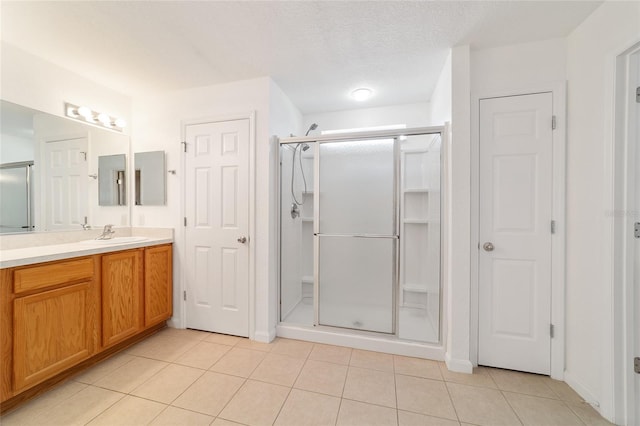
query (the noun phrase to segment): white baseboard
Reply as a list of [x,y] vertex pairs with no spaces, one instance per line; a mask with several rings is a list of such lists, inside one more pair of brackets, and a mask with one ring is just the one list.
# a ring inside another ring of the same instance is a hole
[[445,362],[448,370],[454,372],[464,373],[471,374],[473,373],[473,365],[470,360],[466,359],[455,359],[451,357],[450,353],[447,352],[445,355]]
[[171,317],[168,321],[167,319],[167,326],[172,328],[181,329],[185,328],[179,319],[175,317]]
[[565,370],[564,375],[564,381],[579,395],[597,411],[602,415],[600,408],[600,401],[584,386],[577,380],[573,377],[571,373]]
[[254,338],[253,340],[264,343],[269,343],[274,340],[276,336],[276,331],[274,327],[273,329],[272,329],[268,331],[256,331],[254,334]]

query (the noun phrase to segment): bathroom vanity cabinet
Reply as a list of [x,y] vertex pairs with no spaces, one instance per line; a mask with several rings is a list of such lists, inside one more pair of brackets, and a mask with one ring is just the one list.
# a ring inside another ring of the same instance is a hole
[[0,397],[2,411],[6,410],[87,366],[107,357],[160,328],[172,314],[172,244],[163,244],[38,264],[0,269],[0,334],[1,342],[0,365]]

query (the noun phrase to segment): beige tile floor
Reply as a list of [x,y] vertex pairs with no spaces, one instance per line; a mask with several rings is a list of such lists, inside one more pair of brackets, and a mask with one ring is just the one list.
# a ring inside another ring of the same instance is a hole
[[215,425],[274,425],[278,426],[335,425],[371,426],[376,425],[408,426],[413,425],[599,425],[609,424],[564,383],[542,376],[480,367],[473,375],[451,373],[439,362],[279,338],[269,345],[237,337],[187,330],[165,329],[144,341],[76,376],[47,393],[0,418],[1,425]]

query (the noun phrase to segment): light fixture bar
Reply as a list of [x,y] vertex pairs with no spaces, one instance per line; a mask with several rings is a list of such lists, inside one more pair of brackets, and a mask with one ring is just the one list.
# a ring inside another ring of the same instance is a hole
[[121,118],[115,117],[105,113],[94,111],[85,106],[79,106],[65,101],[65,116],[72,119],[116,131],[122,132],[126,126],[126,121]]

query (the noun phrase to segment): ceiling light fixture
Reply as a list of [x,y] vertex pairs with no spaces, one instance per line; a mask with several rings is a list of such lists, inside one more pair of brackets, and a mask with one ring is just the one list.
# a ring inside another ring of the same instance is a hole
[[351,93],[351,97],[355,100],[359,102],[365,101],[367,100],[372,96],[373,92],[371,89],[367,88],[360,88],[353,90]]
[[108,115],[108,114],[91,110],[89,107],[76,105],[69,103],[65,103],[65,116],[73,119],[109,129],[122,132],[127,123],[124,119]]

